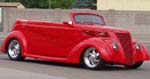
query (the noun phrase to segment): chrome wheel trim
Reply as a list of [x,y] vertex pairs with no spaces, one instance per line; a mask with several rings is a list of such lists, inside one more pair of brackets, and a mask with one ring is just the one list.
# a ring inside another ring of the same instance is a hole
[[99,51],[98,53],[96,50],[97,49],[90,47],[92,48],[89,48],[85,51],[84,56],[84,62],[88,67],[92,68],[97,67],[100,61]]
[[16,40],[12,40],[9,44],[8,49],[8,53],[10,57],[14,59],[18,57],[20,53],[20,45],[18,41]]

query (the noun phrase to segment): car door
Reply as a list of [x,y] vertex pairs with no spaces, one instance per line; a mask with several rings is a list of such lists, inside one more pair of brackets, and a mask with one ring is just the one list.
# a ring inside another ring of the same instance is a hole
[[67,25],[63,24],[64,25],[57,25],[53,27],[49,26],[52,27],[48,29],[50,30],[49,32],[50,36],[49,34],[50,39],[49,37],[49,44],[52,46],[45,47],[48,49],[46,55],[57,57],[67,57],[67,56],[71,50],[75,45],[76,44],[75,35],[75,28],[71,27]]
[[50,23],[45,25],[43,24],[36,25],[38,24],[32,25],[27,25],[27,27],[25,27],[24,32],[28,40],[28,49],[30,53],[30,54],[37,55],[47,56],[58,57],[66,57],[74,46],[75,46],[76,42],[75,37],[75,28],[69,26],[65,24],[52,24]]

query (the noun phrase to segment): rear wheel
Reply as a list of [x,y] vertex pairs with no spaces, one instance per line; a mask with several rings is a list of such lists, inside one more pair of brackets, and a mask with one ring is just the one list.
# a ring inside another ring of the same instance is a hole
[[89,48],[87,48],[84,52],[82,56],[82,62],[85,68],[92,69],[97,70],[95,69],[100,69],[104,66],[104,62],[101,58],[99,53],[95,48],[91,47]]
[[140,67],[143,63],[143,61],[139,61],[141,62],[137,62],[133,65],[125,65],[126,68],[131,69],[136,69]]
[[22,56],[21,47],[21,46],[18,40],[14,39],[13,39],[8,43],[7,47],[7,51],[8,57],[12,60],[19,61],[24,59],[25,57]]

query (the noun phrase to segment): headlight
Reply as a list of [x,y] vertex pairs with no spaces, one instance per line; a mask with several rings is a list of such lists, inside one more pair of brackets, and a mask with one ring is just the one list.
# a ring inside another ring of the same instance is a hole
[[135,47],[137,50],[141,50],[141,48],[140,43],[136,43],[135,46]]
[[117,42],[113,42],[112,44],[112,48],[116,51],[118,51],[118,46]]

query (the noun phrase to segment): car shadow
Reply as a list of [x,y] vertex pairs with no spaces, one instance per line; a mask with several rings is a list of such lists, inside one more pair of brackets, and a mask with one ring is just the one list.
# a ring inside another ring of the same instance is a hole
[[[70,68],[80,69],[84,69],[83,65],[77,64],[64,63],[60,62],[56,62],[43,60],[31,58],[28,58],[23,61],[17,61],[20,62],[33,63],[38,64],[42,65],[40,64],[44,65],[48,65],[61,67]],[[106,65],[105,67],[100,70],[101,71],[116,71],[129,70],[135,70],[133,69],[128,69],[121,65]],[[0,58],[1,60],[12,61],[8,59],[5,54],[1,54],[4,55]],[[140,68],[138,69],[134,69],[137,70],[143,70]]]
[[[26,63],[36,63],[36,64],[51,65],[51,66],[59,66],[59,67],[75,68],[75,69],[84,69],[83,65],[80,64],[70,64],[71,63],[53,62],[54,61],[36,60],[36,59],[34,60],[34,59],[26,59],[26,60],[24,60],[23,62],[26,62]],[[107,65],[99,71],[122,71],[122,70],[132,70],[132,69],[127,69],[127,68],[125,68],[124,66],[121,66],[121,65]],[[22,61],[21,62],[22,62]]]
[[59,62],[49,61],[44,60],[32,59],[27,59],[23,61],[19,61],[21,62],[32,63],[40,64],[47,65],[57,66],[68,67],[81,68],[82,66],[78,64],[74,64],[66,63]]

